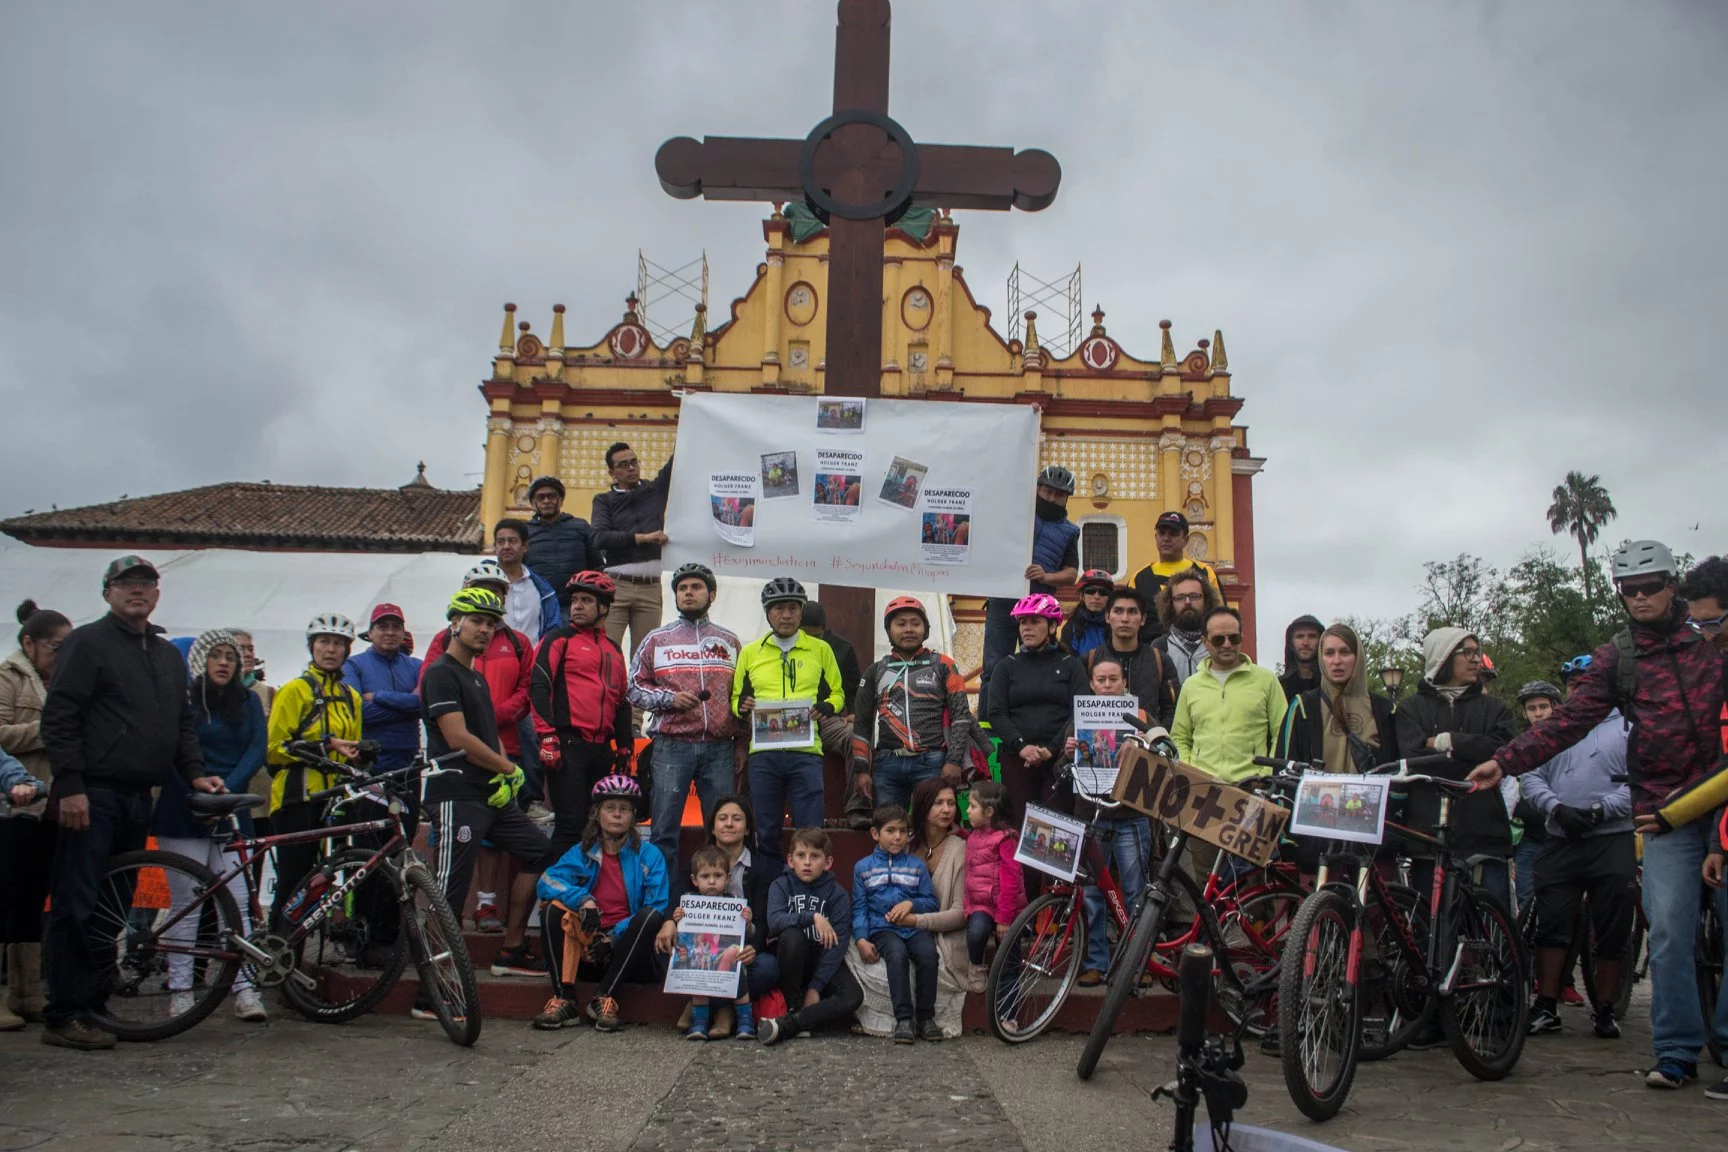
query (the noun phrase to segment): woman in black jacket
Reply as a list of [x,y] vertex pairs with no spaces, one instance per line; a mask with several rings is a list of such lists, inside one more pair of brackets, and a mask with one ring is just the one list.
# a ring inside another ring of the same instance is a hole
[[1371,692],[1357,634],[1347,625],[1335,624],[1323,632],[1318,653],[1321,687],[1298,694],[1287,711],[1277,754],[1278,758],[1323,762],[1330,773],[1358,773],[1398,758],[1393,705],[1386,697]]

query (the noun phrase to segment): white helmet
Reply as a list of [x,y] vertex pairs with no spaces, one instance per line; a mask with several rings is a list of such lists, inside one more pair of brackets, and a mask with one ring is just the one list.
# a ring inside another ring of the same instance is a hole
[[1669,548],[1657,541],[1646,540],[1625,543],[1613,554],[1611,563],[1612,579],[1616,582],[1645,575],[1660,574],[1674,576],[1678,574],[1678,567]]
[[351,642],[356,638],[356,626],[351,619],[338,613],[323,613],[314,617],[307,625],[306,636],[308,642],[319,636],[335,636]]
[[483,583],[490,583],[508,587],[511,582],[496,561],[486,560],[472,568],[464,575],[463,586],[468,587]]

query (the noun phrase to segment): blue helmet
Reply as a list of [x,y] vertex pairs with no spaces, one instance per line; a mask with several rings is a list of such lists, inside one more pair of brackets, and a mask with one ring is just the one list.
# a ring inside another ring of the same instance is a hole
[[1589,668],[1593,662],[1592,654],[1587,653],[1573,658],[1567,661],[1561,666],[1560,675],[1562,682],[1579,673]]

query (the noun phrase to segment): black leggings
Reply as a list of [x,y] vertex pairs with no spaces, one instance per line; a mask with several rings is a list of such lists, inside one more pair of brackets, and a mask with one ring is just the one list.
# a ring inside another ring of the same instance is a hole
[[[602,950],[610,950],[604,957],[596,957],[594,947],[585,953],[577,975],[598,979],[595,997],[613,997],[620,983],[629,982],[658,985],[662,979],[654,947],[655,939],[663,922],[663,915],[654,907],[639,909],[624,925],[615,926]],[[545,958],[554,995],[569,999],[576,998],[576,988],[562,980],[562,960],[564,953],[563,911],[549,903],[542,910],[542,932]]]
[[16,816],[0,821],[0,875],[6,878],[0,886],[0,943],[40,943],[43,937],[44,909],[48,894],[57,830],[56,823],[33,818]]
[[546,771],[544,784],[547,804],[554,816],[550,859],[556,860],[582,839],[592,801],[592,790],[595,784],[612,770],[614,755],[611,745],[591,743],[566,734],[561,736],[562,762],[559,768]]
[[841,1023],[853,1016],[863,1002],[863,991],[843,960],[825,986],[819,990],[822,998],[814,1005],[803,1007],[804,996],[825,949],[812,942],[802,929],[793,928],[782,934],[777,942],[776,953],[780,966],[781,987],[788,1011],[787,1024],[792,1033]]

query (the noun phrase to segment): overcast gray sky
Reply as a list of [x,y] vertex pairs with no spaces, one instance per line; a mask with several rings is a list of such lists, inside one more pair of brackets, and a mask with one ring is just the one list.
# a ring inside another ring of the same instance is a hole
[[[1270,461],[1256,485],[1263,652],[1296,612],[1390,614],[1411,608],[1422,561],[1470,550],[1505,565],[1545,539],[1547,494],[1570,467],[1600,473],[1622,512],[1607,536],[1657,536],[1699,554],[1728,547],[1720,333],[1728,307],[1728,8],[1711,2],[1107,3],[903,0],[896,8],[892,111],[919,140],[1047,147],[1065,169],[1058,203],[1042,214],[963,214],[960,259],[976,292],[1002,316],[1003,282],[1014,261],[1049,277],[1083,262],[1086,297],[1131,352],[1156,355],[1158,319],[1172,318],[1180,352],[1222,327],[1253,450]],[[716,306],[742,292],[761,253],[760,206],[674,202],[657,188],[651,156],[673,134],[804,135],[830,104],[833,5],[826,0],[711,3],[105,3],[15,0],[0,6],[0,387],[10,435],[0,459],[0,515],[235,479],[383,486],[404,482],[422,456],[442,487],[478,482],[484,409],[477,395],[507,298],[544,333],[554,300],[568,304],[571,342],[603,333],[634,283],[637,247],[669,265],[708,251]]]

